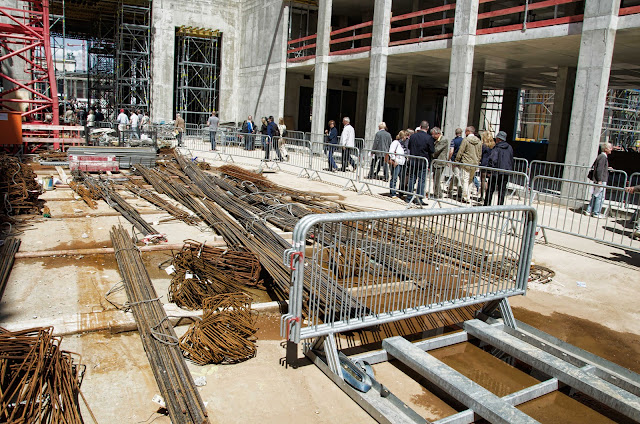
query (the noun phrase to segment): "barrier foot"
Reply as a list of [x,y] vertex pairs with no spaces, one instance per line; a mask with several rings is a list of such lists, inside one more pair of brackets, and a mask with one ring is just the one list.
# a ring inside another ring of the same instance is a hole
[[344,191],[349,190],[349,186],[351,186],[353,190],[353,191],[358,192],[358,189],[355,182],[353,180],[349,179],[345,184],[342,189]]
[[[366,183],[363,183],[360,189],[360,190],[357,191],[357,194],[367,194],[373,195],[372,191],[370,188],[369,184],[365,182]],[[365,189],[366,186],[366,191]]]
[[[310,179],[311,177],[311,176],[306,168],[301,169],[301,170],[297,176],[299,178],[305,177]],[[306,175],[303,175],[304,174]]]
[[316,181],[322,181],[322,179],[320,176],[319,172],[314,170],[309,176],[309,180]]

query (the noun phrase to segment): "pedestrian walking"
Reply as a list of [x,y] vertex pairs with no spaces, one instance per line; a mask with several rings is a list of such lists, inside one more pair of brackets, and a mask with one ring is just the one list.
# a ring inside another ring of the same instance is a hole
[[487,192],[484,201],[484,205],[487,206],[491,204],[493,195],[496,190],[498,191],[498,205],[503,205],[504,203],[509,178],[509,174],[499,171],[504,170],[513,171],[513,157],[514,155],[512,147],[506,142],[507,134],[503,131],[499,131],[496,137],[496,145],[491,151],[489,158],[489,166],[497,171],[492,170],[489,179]]

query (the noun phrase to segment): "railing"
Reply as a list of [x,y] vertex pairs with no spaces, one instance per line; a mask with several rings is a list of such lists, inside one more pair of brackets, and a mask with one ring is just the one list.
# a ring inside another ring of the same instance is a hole
[[[293,231],[293,248],[285,252],[284,262],[292,268],[292,289],[290,295],[289,314],[282,317],[282,335],[296,344],[305,339],[378,325],[439,311],[496,300],[525,293],[528,277],[536,226],[535,210],[528,206],[504,207],[491,207],[372,212],[313,215],[302,218]],[[506,221],[511,224],[513,232],[500,231]]]
[[418,43],[442,39],[451,38],[453,34],[453,28],[455,9],[455,3],[453,3],[419,11],[391,17],[390,41],[389,46]]
[[[537,209],[539,218],[538,225],[542,228],[573,235],[619,247],[640,251],[640,241],[636,241],[633,237],[634,227],[637,223],[637,205],[640,194],[627,194],[623,188],[605,186],[589,182],[571,180],[541,176],[535,176],[532,182],[533,187],[557,184],[563,187],[562,192],[552,197],[547,197],[542,201],[537,200],[535,191],[531,192],[530,204]],[[621,203],[614,199],[626,199]],[[612,194],[606,196],[607,191]]]
[[316,42],[317,34],[307,36],[288,41],[287,46],[287,58],[288,62],[293,62],[306,60],[315,58]]
[[[426,158],[418,156],[399,154],[394,154],[396,165],[385,163],[385,157],[389,152],[366,149],[364,148],[360,167],[359,182],[361,185],[360,191],[370,190],[370,186],[385,188],[389,190],[391,196],[399,197],[403,195],[410,199],[414,196],[418,199],[423,199],[425,193],[424,189],[428,189],[428,162]],[[416,186],[420,181],[416,178],[421,172],[425,172],[425,178],[422,186]],[[381,170],[383,173],[381,180],[380,174]],[[410,185],[413,181],[414,186]]]
[[636,14],[640,13],[640,5],[636,4],[628,5],[628,3],[637,3],[636,1],[632,0],[631,1],[627,0],[622,0],[620,6],[619,12],[619,16],[624,16],[632,14]]
[[373,21],[368,21],[359,24],[335,30],[330,33],[330,55],[354,54],[371,50],[371,42]]
[[528,1],[522,5],[492,10],[493,6],[500,7],[497,0],[481,0],[480,11],[478,15],[477,35],[522,30],[578,22],[583,21],[583,14],[584,0],[556,0]]

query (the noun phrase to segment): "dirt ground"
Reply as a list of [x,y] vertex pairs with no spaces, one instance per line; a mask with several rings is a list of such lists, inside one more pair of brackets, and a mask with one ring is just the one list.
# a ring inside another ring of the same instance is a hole
[[[557,272],[552,281],[546,284],[530,284],[527,295],[510,299],[516,318],[573,344],[640,373],[640,314],[637,303],[640,280],[640,254],[557,233],[548,233],[550,244],[536,243],[532,262]],[[207,384],[198,389],[206,405],[212,423],[254,422],[374,422],[367,414],[314,366],[309,364],[297,368],[285,367],[281,361],[285,354],[279,333],[279,315],[267,312],[258,318],[258,357],[236,365],[189,366],[194,377],[205,376]],[[58,319],[81,320],[89,314],[97,320],[118,320],[122,313],[105,300],[105,293],[121,281],[113,254],[17,258],[0,307],[0,326],[46,322]],[[66,336],[63,342],[64,349],[80,353],[88,368],[82,389],[99,422],[168,423],[170,419],[157,413],[158,406],[150,400],[159,392],[137,332],[113,334],[104,331]],[[90,209],[68,189],[61,188],[45,193],[53,219],[35,218],[24,232],[20,252],[41,252],[56,250],[110,247],[109,228],[119,222],[127,223],[101,201],[97,210]],[[264,174],[271,180],[293,188],[325,194],[333,199],[370,209],[404,209],[404,204],[380,196],[362,195],[341,188],[345,183],[312,181],[282,172]],[[399,380],[397,365],[387,363],[376,366],[376,370],[396,395],[431,419],[449,415],[454,410],[434,395],[417,379]],[[180,243],[185,239],[210,242],[216,239],[210,231],[173,220],[142,199],[135,198],[129,193],[129,199],[160,232],[166,234],[169,243]],[[158,294],[165,300],[170,277],[158,266],[171,257],[171,251],[142,253]],[[254,302],[268,302],[268,296],[255,293]],[[554,399],[547,403],[564,405],[566,401]],[[176,329],[180,335],[187,329],[185,325]],[[97,326],[89,321],[83,329]],[[458,354],[444,352],[442,358]]]

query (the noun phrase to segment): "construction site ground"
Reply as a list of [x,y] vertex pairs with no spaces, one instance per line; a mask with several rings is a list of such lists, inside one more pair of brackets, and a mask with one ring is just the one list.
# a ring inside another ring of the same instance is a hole
[[[88,254],[86,249],[110,248],[109,229],[119,222],[132,227],[101,200],[97,209],[91,209],[68,188],[58,188],[43,194],[53,218],[35,217],[21,236],[22,244],[0,306],[0,326],[13,329],[54,324],[58,332],[64,333],[63,348],[80,354],[87,370],[82,389],[98,422],[169,423],[169,418],[157,413],[158,405],[151,400],[159,392],[141,342],[132,315],[120,311],[105,299],[105,294],[121,281],[113,253]],[[640,373],[640,334],[638,304],[640,254],[563,234],[548,232],[550,244],[536,243],[532,262],[554,270],[556,274],[551,283],[530,283],[527,296],[510,299],[516,318],[577,346]],[[263,292],[255,290],[254,307],[259,311],[256,358],[234,365],[188,366],[194,377],[205,377],[206,385],[199,388],[212,422],[324,422],[361,423],[374,420],[311,363],[303,361],[296,367],[284,367],[285,352],[280,335],[278,306]],[[405,204],[377,195],[362,195],[342,188],[344,181],[333,183],[314,181],[283,172],[271,172],[264,175],[275,183],[297,189],[324,194],[329,198],[372,210],[405,208]],[[432,394],[416,380],[403,381],[392,363],[375,366],[379,378],[402,400],[431,420],[445,417],[455,411]],[[209,231],[174,220],[145,201],[123,191],[126,197],[154,227],[167,235],[169,245],[180,245],[185,238],[215,244],[223,242]],[[159,265],[171,258],[171,250],[143,251],[142,255],[157,292],[166,300],[170,277]],[[176,330],[179,336],[186,331],[189,320],[182,320]],[[57,174],[54,169],[37,169],[38,175]],[[116,292],[110,299],[124,302],[123,292]],[[247,163],[245,167],[255,169],[258,163]],[[69,251],[53,256],[50,251]]]

